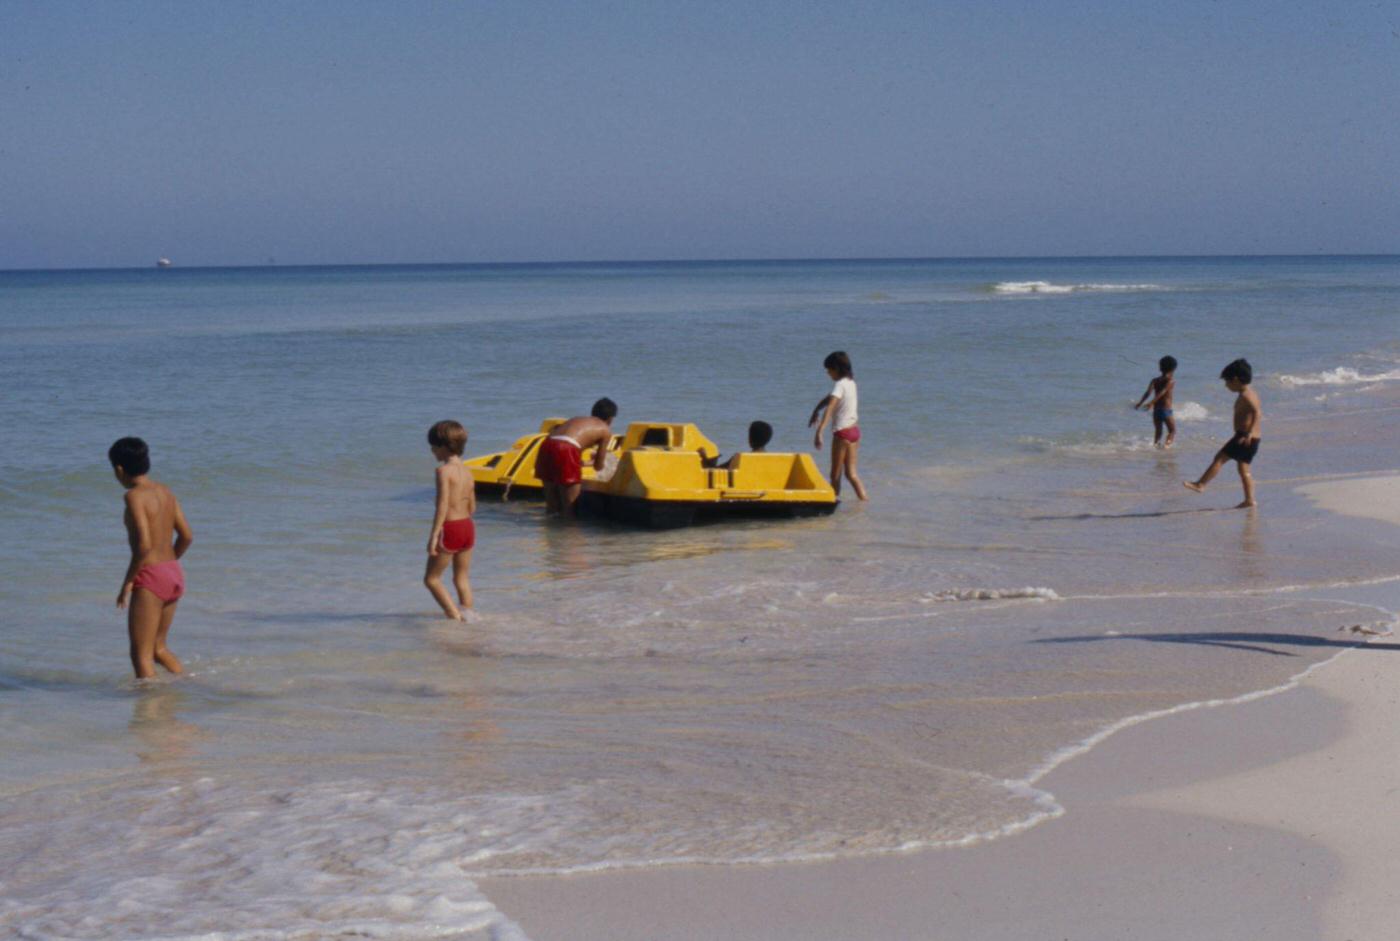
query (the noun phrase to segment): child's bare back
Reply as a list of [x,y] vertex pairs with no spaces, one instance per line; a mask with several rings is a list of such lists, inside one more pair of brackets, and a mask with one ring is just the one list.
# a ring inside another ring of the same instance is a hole
[[1173,409],[1174,381],[1170,376],[1159,376],[1150,381],[1154,392],[1156,405],[1166,409]]
[[459,461],[450,461],[438,467],[436,471],[437,479],[443,492],[447,510],[446,521],[454,521],[471,517],[474,510],[474,479],[466,466]]
[[174,560],[173,540],[178,503],[172,491],[165,484],[146,478],[126,492],[124,499],[124,521],[131,550],[138,558],[138,565],[142,566]]

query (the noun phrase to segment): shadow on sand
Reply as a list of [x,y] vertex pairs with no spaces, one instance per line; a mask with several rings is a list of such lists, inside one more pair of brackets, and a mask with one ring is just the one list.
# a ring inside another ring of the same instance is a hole
[[1317,648],[1362,648],[1366,649],[1400,651],[1400,643],[1365,642],[1360,640],[1338,639],[1302,634],[1231,632],[1192,632],[1184,633],[1089,635],[1039,639],[1031,642],[1041,644],[1082,643],[1130,640],[1163,643],[1190,644],[1221,647],[1291,657],[1299,654],[1260,645],[1265,644]]
[[1219,507],[1201,507],[1199,508],[1153,511],[1143,511],[1112,514],[1104,513],[1085,513],[1069,515],[1045,515],[1026,517],[1030,521],[1073,521],[1103,519],[1126,519],[1159,518],[1178,515],[1182,515],[1221,512],[1227,508]]

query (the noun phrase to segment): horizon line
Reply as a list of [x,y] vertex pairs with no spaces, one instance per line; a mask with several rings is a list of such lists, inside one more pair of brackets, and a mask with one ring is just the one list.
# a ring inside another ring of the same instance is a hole
[[419,262],[415,261],[376,262],[280,263],[273,260],[260,263],[178,265],[162,267],[153,262],[143,266],[126,265],[24,268],[0,267],[0,273],[26,273],[251,270],[281,269],[416,268],[595,267],[689,265],[739,265],[786,264],[1009,261],[1069,261],[1223,259],[1302,259],[1341,258],[1371,259],[1400,258],[1400,253],[1380,252],[1345,253],[1327,252],[1301,252],[1297,253],[1110,254],[1052,255],[856,256],[819,256],[629,259]]

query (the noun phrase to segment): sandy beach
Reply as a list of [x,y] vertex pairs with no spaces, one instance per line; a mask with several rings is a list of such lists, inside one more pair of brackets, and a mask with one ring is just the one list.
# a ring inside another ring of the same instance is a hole
[[[835,939],[839,938],[1118,939],[1364,939],[1390,936],[1400,898],[1387,864],[1400,840],[1400,820],[1384,809],[1400,788],[1400,725],[1394,722],[1400,693],[1400,644],[1386,637],[1362,643],[1338,632],[1338,656],[1306,672],[1285,688],[1126,726],[1090,752],[1057,768],[1038,783],[1056,796],[1066,813],[1025,833],[964,848],[799,865],[664,868],[555,877],[483,879],[484,892],[535,941],[595,939]],[[1326,511],[1400,524],[1400,476],[1316,482],[1297,489]],[[1376,587],[1376,605],[1393,611],[1393,586]],[[1287,635],[1278,635],[1274,647],[1286,653]]]

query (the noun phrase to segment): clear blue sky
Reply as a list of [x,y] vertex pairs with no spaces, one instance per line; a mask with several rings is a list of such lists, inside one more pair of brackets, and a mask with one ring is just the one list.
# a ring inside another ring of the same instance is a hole
[[781,257],[1400,252],[1400,5],[1374,2],[1053,0],[850,3],[364,2],[83,3],[0,0],[0,268],[150,265],[159,254],[191,264],[408,262]]

